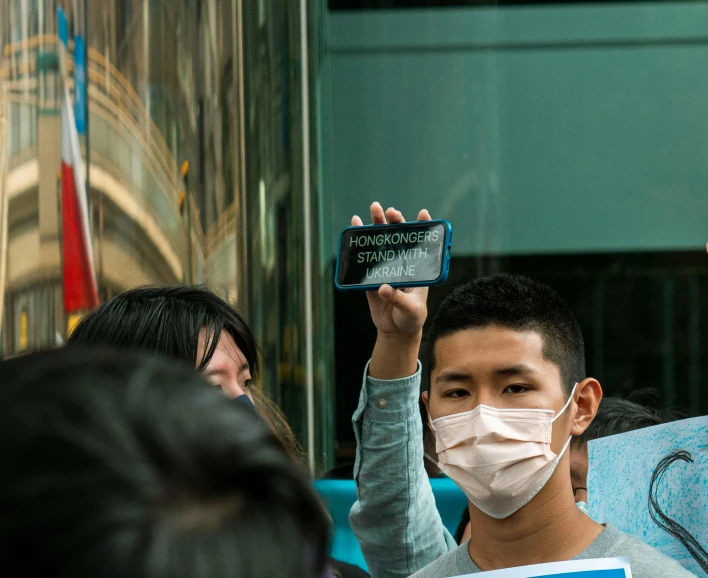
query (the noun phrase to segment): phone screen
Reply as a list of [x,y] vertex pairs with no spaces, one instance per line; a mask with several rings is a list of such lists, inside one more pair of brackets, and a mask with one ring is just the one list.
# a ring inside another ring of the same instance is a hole
[[448,222],[442,221],[432,221],[428,223],[419,222],[397,225],[354,227],[345,230],[341,236],[338,259],[337,284],[340,289],[374,288],[386,284],[408,286],[420,286],[436,284],[446,280],[451,228]]

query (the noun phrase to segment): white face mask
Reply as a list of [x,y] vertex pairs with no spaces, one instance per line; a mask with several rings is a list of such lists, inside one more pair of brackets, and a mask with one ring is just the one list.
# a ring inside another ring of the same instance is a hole
[[499,409],[482,405],[471,411],[439,418],[431,422],[435,435],[440,469],[458,485],[477,508],[493,518],[502,519],[511,515],[529,502],[545,486],[570,443],[572,435],[558,456],[551,449],[552,425],[569,406],[576,388],[576,383],[565,406],[555,417],[553,410],[527,409]]

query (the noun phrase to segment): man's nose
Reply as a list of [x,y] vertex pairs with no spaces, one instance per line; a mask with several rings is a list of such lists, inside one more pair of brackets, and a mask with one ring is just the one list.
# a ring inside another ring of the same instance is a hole
[[481,390],[483,391],[478,391],[476,396],[474,396],[474,406],[476,407],[480,405],[483,405],[491,407],[498,407],[499,401],[497,396],[490,391]]

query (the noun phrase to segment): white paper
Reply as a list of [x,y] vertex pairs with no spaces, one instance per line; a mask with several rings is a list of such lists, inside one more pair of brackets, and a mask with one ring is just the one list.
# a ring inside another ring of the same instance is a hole
[[572,578],[633,578],[627,557],[621,558],[610,558],[568,561],[527,566],[498,570],[467,575],[461,578],[533,578],[548,577],[561,578],[565,577]]

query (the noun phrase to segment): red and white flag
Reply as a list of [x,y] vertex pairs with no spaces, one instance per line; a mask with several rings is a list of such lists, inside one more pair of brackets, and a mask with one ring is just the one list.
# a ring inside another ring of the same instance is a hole
[[[67,83],[63,82],[61,113],[61,142],[62,164],[61,176],[62,188],[62,221],[64,306],[67,313],[89,310],[96,307],[99,303],[90,229],[87,196],[84,179],[78,135],[73,108]],[[63,74],[64,81],[67,76]]]

